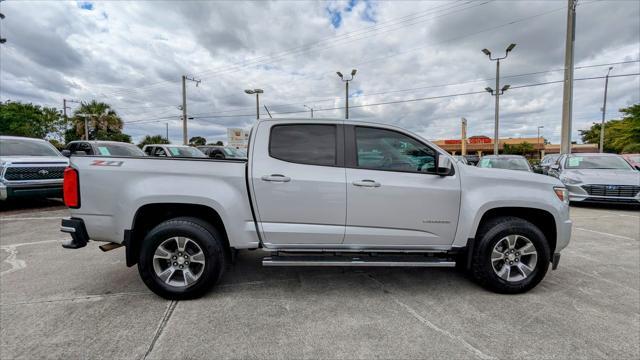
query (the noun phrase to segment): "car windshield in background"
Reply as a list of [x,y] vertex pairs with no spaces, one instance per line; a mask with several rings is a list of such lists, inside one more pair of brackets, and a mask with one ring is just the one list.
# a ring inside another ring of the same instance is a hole
[[223,150],[226,156],[232,158],[245,158],[247,157],[246,153],[242,150],[229,147],[224,147]]
[[520,158],[484,158],[479,161],[478,167],[485,168],[494,168],[516,170],[529,171],[530,169],[529,165],[526,159]]
[[4,139],[0,142],[0,156],[61,156],[53,146],[45,142],[26,140]]
[[144,152],[134,145],[116,144],[98,144],[96,146],[99,155],[110,156],[127,156],[131,157],[140,156],[145,156]]
[[628,158],[632,161],[638,163],[640,163],[640,155],[635,155],[633,156],[629,156]]
[[565,169],[612,169],[631,170],[630,165],[623,159],[617,156],[570,156],[565,161]]
[[172,156],[175,157],[192,157],[203,158],[207,157],[204,153],[196,148],[192,147],[183,147],[167,146],[167,148]]

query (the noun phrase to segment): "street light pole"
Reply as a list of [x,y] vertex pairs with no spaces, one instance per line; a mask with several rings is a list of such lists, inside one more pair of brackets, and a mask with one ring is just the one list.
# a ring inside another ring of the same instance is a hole
[[560,154],[571,154],[572,110],[574,69],[574,56],[575,34],[575,28],[577,0],[567,0],[568,5],[567,16],[567,25],[565,45],[565,59],[564,72],[563,95],[561,134],[561,139]]
[[314,117],[313,115],[314,109],[306,105],[302,105],[305,107],[309,109],[311,114],[311,118],[313,119]]
[[600,132],[600,136],[599,149],[600,153],[604,153],[604,143],[605,125],[605,121],[606,107],[607,97],[608,83],[610,72],[613,68],[614,67],[609,67],[607,74],[605,78],[605,82],[604,97],[602,111],[602,118]]
[[183,116],[182,114],[183,126],[183,145],[188,145],[187,121],[187,113],[186,92],[186,80],[192,81],[196,83],[196,88],[201,81],[193,77],[189,77],[183,74],[182,79],[182,108]]
[[517,45],[513,43],[506,48],[505,54],[503,57],[493,58],[490,51],[486,48],[481,51],[489,57],[490,61],[496,61],[496,80],[495,91],[489,87],[485,88],[490,94],[495,96],[495,103],[494,126],[494,155],[498,155],[499,151],[499,98],[511,85],[505,85],[501,90],[500,85],[500,60],[506,59],[508,55],[513,49]]
[[255,94],[256,96],[256,119],[258,120],[260,119],[259,100],[259,94],[265,93],[264,92],[264,90],[260,89],[245,89],[244,92],[251,95],[251,94]]
[[357,71],[356,69],[352,69],[351,73],[351,77],[348,79],[345,78],[342,73],[338,71],[337,74],[346,85],[345,90],[345,118],[349,120],[349,82],[352,81]]
[[537,148],[539,155],[539,159],[541,158],[540,145],[540,129],[545,127],[543,126],[538,126],[537,129],[538,133],[537,138]]

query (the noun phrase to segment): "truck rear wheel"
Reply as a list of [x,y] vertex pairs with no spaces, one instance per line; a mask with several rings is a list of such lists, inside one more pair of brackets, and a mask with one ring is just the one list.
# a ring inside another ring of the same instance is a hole
[[195,218],[182,217],[165,221],[154,228],[146,235],[141,247],[138,269],[142,279],[149,289],[163,298],[174,300],[190,299],[201,296],[215,284],[221,276],[225,267],[224,247],[219,234],[213,227]]
[[535,287],[544,277],[548,269],[550,258],[550,249],[546,238],[539,228],[524,219],[513,217],[503,217],[494,220],[483,226],[472,255],[471,276],[482,286],[496,292],[510,294],[523,293]]

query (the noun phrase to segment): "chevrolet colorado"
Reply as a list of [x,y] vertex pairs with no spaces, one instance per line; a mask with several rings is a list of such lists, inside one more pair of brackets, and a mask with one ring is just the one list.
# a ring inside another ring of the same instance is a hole
[[73,237],[62,246],[69,248],[84,247],[89,239],[111,243],[100,246],[105,251],[124,245],[127,266],[137,265],[141,278],[154,293],[169,299],[193,298],[203,294],[218,280],[238,250],[261,248],[270,253],[262,261],[264,266],[366,266],[459,267],[467,270],[480,285],[499,293],[522,293],[536,286],[545,275],[550,263],[555,270],[560,258],[560,252],[569,242],[571,230],[567,191],[558,179],[537,174],[497,169],[481,169],[456,163],[446,152],[419,136],[394,126],[347,120],[287,119],[258,120],[250,133],[248,160],[218,160],[207,158],[175,158],[92,156],[72,156],[64,178],[64,197],[72,217],[63,220],[61,229]]

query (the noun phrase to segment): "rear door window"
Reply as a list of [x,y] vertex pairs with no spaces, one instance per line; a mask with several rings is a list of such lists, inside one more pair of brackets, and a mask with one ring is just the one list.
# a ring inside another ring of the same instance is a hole
[[310,165],[329,166],[335,166],[337,163],[337,126],[328,124],[292,124],[290,125],[276,125],[271,130],[269,149],[269,155],[274,158],[285,161]]

